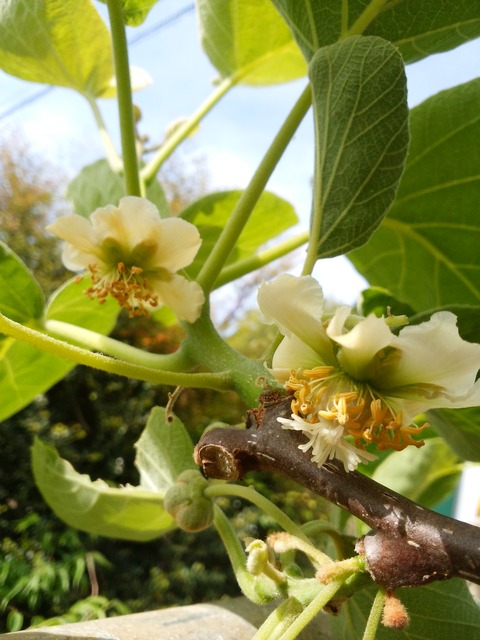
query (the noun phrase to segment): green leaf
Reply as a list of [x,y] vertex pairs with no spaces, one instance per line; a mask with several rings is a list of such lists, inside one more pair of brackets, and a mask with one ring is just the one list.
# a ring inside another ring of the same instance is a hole
[[397,316],[404,315],[408,317],[414,315],[414,310],[409,306],[398,300],[386,289],[379,287],[371,287],[361,292],[358,303],[359,314],[363,316],[367,316],[373,312],[378,317],[392,315]]
[[163,509],[163,500],[160,494],[137,487],[112,488],[101,480],[92,481],[87,475],[77,473],[69,463],[59,457],[55,449],[36,439],[32,449],[32,468],[36,484],[46,501],[56,514],[60,518],[70,526],[94,534],[137,541],[146,541],[156,538],[175,527],[174,519]]
[[174,416],[171,422],[167,421],[165,409],[156,406],[151,412],[146,427],[136,445],[136,456],[135,463],[140,473],[140,487],[156,492],[164,496],[168,488],[172,486],[181,472],[188,469],[198,469],[193,459],[193,444],[185,428],[180,420]]
[[[98,208],[110,204],[117,205],[120,199],[126,195],[124,177],[112,171],[106,159],[101,159],[88,166],[83,167],[79,174],[69,183],[67,190],[67,196],[72,202],[75,212],[79,215],[87,217]],[[153,180],[147,187],[146,197],[156,205],[162,218],[170,215],[169,206],[162,188],[158,180]]]
[[73,368],[74,364],[39,350],[34,347],[10,338],[4,338],[0,343],[0,421],[4,420],[17,412],[31,402],[39,394],[45,391],[61,379]]
[[427,413],[427,417],[432,427],[449,445],[454,452],[464,460],[475,461],[480,461],[480,407],[472,407],[474,408],[456,409],[439,409],[431,410]]
[[388,288],[394,296],[410,305],[417,311],[430,310],[454,304],[480,306],[480,286],[478,276],[480,265],[480,220],[478,215],[480,191],[480,146],[473,142],[480,139],[480,79],[437,94],[411,111],[411,145],[406,167],[394,205],[381,226],[366,245],[348,256],[356,268],[373,285]]
[[[37,349],[30,345],[5,337],[0,343],[0,421],[9,417],[24,407],[39,394],[44,392],[64,377],[76,364]],[[86,328],[107,335],[114,327],[119,311],[116,301],[109,299],[102,305],[87,298],[83,292],[90,284],[88,280],[83,280],[77,284],[73,278],[55,292],[49,300],[45,310],[45,319],[50,320],[58,320]]]
[[[253,255],[259,247],[297,223],[298,219],[292,206],[285,200],[269,192],[264,192],[260,198],[252,213],[248,222],[232,252],[227,263],[229,265]],[[181,217],[194,224],[198,229],[202,238],[202,245],[193,263],[186,270],[191,278],[195,278],[212,249],[242,194],[242,191],[228,191],[211,194],[200,199],[195,202],[182,212]]]
[[408,129],[408,110],[406,102],[406,81],[403,64],[397,50],[389,43],[378,38],[354,37],[318,51],[311,61],[309,72],[312,85],[316,138],[316,156],[314,186],[314,207],[312,217],[312,242],[317,242],[317,257],[331,257],[345,252],[364,243],[379,224],[393,202],[406,158],[409,138]]
[[351,35],[375,35],[391,41],[398,47],[406,63],[421,59],[431,54],[449,50],[480,35],[480,11],[478,3],[464,0],[453,3],[449,0],[402,0],[392,2],[376,2],[364,0],[347,0],[343,3],[336,0],[272,0],[274,4],[288,23],[307,60],[321,47],[332,44],[341,38]]
[[79,282],[76,277],[69,280],[52,295],[45,310],[45,316],[47,320],[56,320],[68,323],[92,330],[105,335],[110,333],[114,328],[120,309],[116,300],[111,297],[107,298],[101,306],[96,300],[92,300],[83,293],[92,285],[90,278],[85,276]]
[[254,85],[269,85],[288,81],[306,76],[306,65],[301,53],[287,26],[269,0],[198,0],[197,5],[200,28],[201,43],[211,62],[223,77],[238,76],[243,84]]
[[372,476],[374,480],[391,489],[426,507],[433,508],[452,493],[459,479],[460,471],[457,457],[440,437],[426,439],[424,446],[419,449],[410,446],[403,451],[393,452],[379,465]]
[[40,286],[21,259],[4,243],[0,241],[0,312],[12,320],[22,323],[41,316],[44,305],[44,295]]
[[[142,24],[146,18],[150,10],[159,0],[122,0],[124,19],[125,24],[132,27],[138,26]],[[106,4],[106,0],[99,0],[102,2]]]
[[0,0],[0,68],[10,74],[25,80],[47,84],[72,88],[89,97],[99,97],[107,88],[114,74],[110,37],[106,26],[92,4],[91,0]]
[[[407,609],[410,617],[410,623],[404,631],[386,629],[380,625],[374,640],[452,640],[476,640],[480,626],[480,609],[473,600],[464,580],[453,579],[441,582],[435,582],[425,587],[407,588],[399,589],[396,593]],[[372,588],[360,592],[343,604],[339,616],[329,618],[335,640],[362,640],[366,623],[375,592]]]

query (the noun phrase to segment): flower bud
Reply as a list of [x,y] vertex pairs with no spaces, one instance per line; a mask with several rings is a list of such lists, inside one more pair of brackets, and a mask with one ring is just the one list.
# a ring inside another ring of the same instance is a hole
[[164,502],[164,507],[175,519],[177,526],[184,531],[193,532],[199,531],[205,529],[212,523],[213,517],[213,504],[212,500],[203,494],[208,485],[208,481],[196,470],[186,470],[179,475],[175,483],[167,492]]

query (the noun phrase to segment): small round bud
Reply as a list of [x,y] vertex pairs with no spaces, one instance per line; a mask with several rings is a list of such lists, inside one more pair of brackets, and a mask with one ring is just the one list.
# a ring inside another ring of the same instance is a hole
[[387,593],[385,597],[385,601],[382,620],[383,625],[388,628],[399,630],[403,630],[408,626],[409,620],[409,616],[405,607],[394,593]]
[[212,500],[203,494],[208,485],[208,481],[196,470],[186,470],[179,475],[174,485],[167,491],[164,502],[164,507],[175,519],[177,526],[181,529],[190,532],[194,532],[202,530],[210,526],[213,520],[213,504]]

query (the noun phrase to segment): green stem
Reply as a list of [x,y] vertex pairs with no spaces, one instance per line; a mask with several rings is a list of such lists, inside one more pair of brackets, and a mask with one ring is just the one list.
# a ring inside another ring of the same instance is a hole
[[258,604],[264,604],[273,598],[279,595],[276,588],[275,583],[270,586],[259,576],[255,577],[246,570],[246,557],[245,552],[229,520],[218,506],[214,504],[214,525],[219,535],[226,550],[240,588],[247,598]]
[[361,35],[373,20],[377,17],[389,0],[371,0],[371,1],[362,13],[350,28],[343,33],[341,37],[344,39],[354,35]]
[[313,520],[302,525],[302,530],[309,538],[313,538],[320,533],[328,535],[333,542],[339,559],[345,559],[349,550],[343,536],[335,529],[331,522],[323,520]]
[[6,335],[19,340],[36,348],[68,360],[118,375],[165,385],[216,389],[221,390],[228,390],[232,388],[233,382],[229,374],[223,373],[184,373],[160,371],[147,367],[134,364],[99,354],[93,353],[89,351],[56,339],[50,336],[15,322],[0,314],[0,332]]
[[278,640],[288,629],[295,620],[302,612],[302,605],[294,598],[288,598],[278,606],[267,618],[256,633],[253,640]]
[[150,353],[87,329],[61,321],[53,320],[46,320],[43,325],[47,331],[67,340],[72,341],[83,347],[138,365],[171,372],[182,372],[192,364],[181,350],[168,355]]
[[381,588],[377,591],[367,622],[362,640],[375,640],[376,635],[385,603],[385,590]]
[[185,346],[189,358],[194,362],[200,364],[212,371],[222,371],[229,372],[234,388],[249,407],[256,406],[262,389],[259,381],[267,379],[272,386],[277,385],[262,363],[251,359],[244,356],[227,344],[215,329],[209,316],[208,304],[206,304],[199,319],[193,324],[184,323],[187,339]]
[[[309,241],[306,255],[301,275],[311,275],[318,259],[317,251],[318,245],[318,240],[321,236],[320,231],[322,217],[316,209],[320,206],[321,199],[318,197],[316,184],[314,187],[313,202],[313,210],[311,218],[311,225]],[[316,164],[318,165],[318,160]]]
[[[342,586],[345,580],[334,580],[321,589],[315,597],[295,620],[284,634],[280,636],[279,640],[295,640],[300,633],[313,619],[328,603],[335,595]],[[254,640],[257,640],[255,635]]]
[[227,496],[241,498],[250,502],[266,513],[276,521],[285,531],[298,538],[310,544],[309,540],[305,535],[300,527],[293,522],[286,514],[273,503],[258,492],[252,487],[248,487],[237,484],[215,484],[210,486],[205,490],[205,494],[211,498],[219,496]]
[[215,288],[218,288],[226,284],[258,269],[286,255],[306,243],[309,237],[309,232],[306,231],[282,242],[271,248],[265,249],[250,257],[235,263],[224,268],[215,283]]
[[275,137],[247,187],[242,194],[219,238],[197,278],[197,282],[201,285],[207,295],[212,289],[222,269],[245,226],[272,173],[290,141],[311,105],[312,98],[309,84],[303,92]]
[[92,110],[106,154],[108,163],[109,163],[111,169],[116,173],[123,171],[123,163],[116,150],[112,140],[108,132],[100,111],[96,101],[92,96],[86,96],[88,102]]
[[114,56],[121,140],[124,170],[126,195],[143,196],[139,175],[136,146],[135,125],[133,108],[126,34],[121,0],[107,0]]
[[153,158],[149,162],[141,171],[141,176],[144,182],[148,184],[154,177],[163,163],[173,152],[177,147],[196,127],[201,120],[238,81],[238,76],[233,76],[223,80],[205,102],[181,125],[169,136]]

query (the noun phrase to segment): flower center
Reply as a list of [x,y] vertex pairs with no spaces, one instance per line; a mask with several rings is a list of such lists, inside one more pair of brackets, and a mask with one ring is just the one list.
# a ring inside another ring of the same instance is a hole
[[93,283],[84,293],[92,299],[97,298],[102,305],[110,293],[123,308],[127,309],[130,317],[143,315],[147,315],[151,308],[158,306],[158,296],[153,293],[147,280],[143,275],[143,268],[134,265],[126,266],[123,262],[119,262],[113,268],[106,273],[101,274],[97,265],[93,264],[87,266]]
[[353,437],[356,445],[362,449],[368,444],[375,443],[379,450],[393,449],[402,450],[409,445],[422,447],[425,441],[415,440],[411,437],[426,428],[428,424],[418,427],[412,424],[403,425],[401,411],[394,413],[388,402],[368,384],[355,381],[331,366],[322,366],[299,373],[292,371],[290,377],[285,386],[289,390],[293,391],[292,413],[312,424],[322,421],[330,422],[333,430],[342,425],[345,433]]

